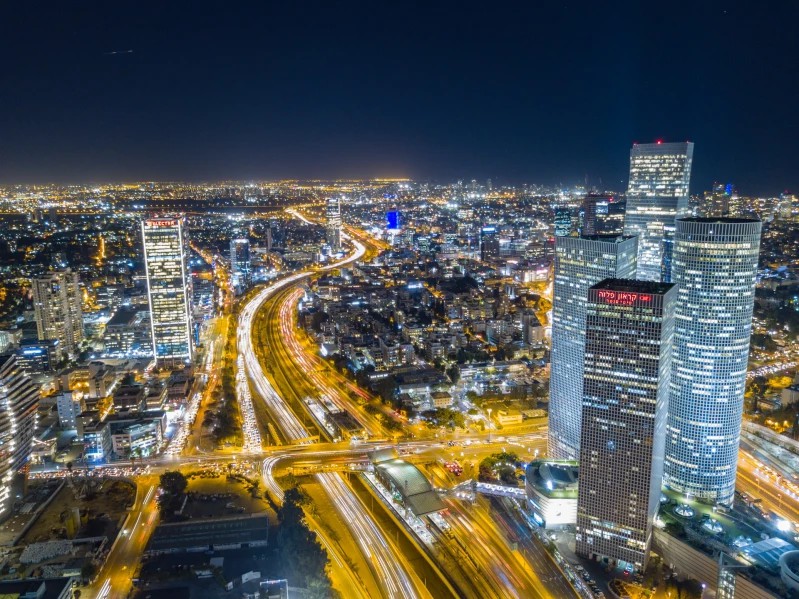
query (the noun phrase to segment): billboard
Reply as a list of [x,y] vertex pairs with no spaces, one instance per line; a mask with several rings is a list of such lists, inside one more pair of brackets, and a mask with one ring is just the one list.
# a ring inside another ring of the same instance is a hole
[[400,229],[400,215],[399,211],[391,211],[386,213],[387,230],[391,230],[395,231]]

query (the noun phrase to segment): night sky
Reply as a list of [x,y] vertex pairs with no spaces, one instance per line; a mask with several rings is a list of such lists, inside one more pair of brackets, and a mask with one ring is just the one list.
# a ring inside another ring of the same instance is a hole
[[625,189],[631,142],[692,140],[696,143],[691,192],[702,192],[715,179],[735,182],[743,193],[775,194],[784,189],[799,190],[799,3],[789,0],[750,2],[682,1],[652,2],[418,2],[222,2],[6,2],[0,10],[0,181],[7,183],[357,177],[400,176],[449,182],[457,178],[554,184],[590,183],[604,188]]

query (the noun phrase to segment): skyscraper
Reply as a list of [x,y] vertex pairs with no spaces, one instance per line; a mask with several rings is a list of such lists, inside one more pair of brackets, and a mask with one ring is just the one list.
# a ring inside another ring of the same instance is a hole
[[636,271],[637,238],[633,237],[556,237],[552,321],[552,346],[550,388],[548,454],[553,459],[577,459],[579,455],[583,378],[583,366],[587,291],[590,287],[607,278],[634,279]]
[[21,369],[14,355],[0,356],[0,513],[7,511],[10,506],[10,499],[14,476],[26,465],[30,457],[37,409],[39,401],[39,389]]
[[676,221],[673,280],[679,287],[675,318],[674,355],[667,434],[664,483],[673,489],[709,501],[732,503],[734,492],[753,310],[761,228],[760,220],[737,218],[683,218]]
[[693,152],[693,143],[658,143],[652,144],[634,144],[630,154],[630,171],[624,227],[625,235],[638,235],[638,279],[656,281],[670,281],[670,241],[673,236],[675,218],[687,215],[689,198],[689,185]]
[[32,281],[35,317],[37,325],[38,339],[43,340],[56,340],[61,350],[73,356],[78,353],[78,345],[83,339],[82,297],[80,292],[78,275],[69,269],[49,273]]
[[480,241],[481,261],[490,261],[499,257],[500,253],[500,247],[499,232],[496,226],[483,226],[480,232]]
[[579,482],[576,533],[576,552],[586,557],[599,556],[630,564],[639,570],[644,569],[648,558],[654,520],[659,504],[663,472],[664,443],[670,383],[676,290],[672,284],[629,280],[608,279],[588,289],[587,307]]
[[231,273],[233,280],[233,284],[238,288],[243,290],[249,287],[251,283],[251,262],[249,238],[241,236],[235,236],[231,239],[230,246],[230,251]]
[[623,235],[626,203],[616,196],[608,194],[597,194],[589,193],[584,199],[581,210],[580,234],[585,235]]
[[190,306],[187,270],[187,250],[184,237],[182,220],[178,218],[155,218],[142,221],[142,233],[150,310],[154,354],[158,364],[169,364],[190,361],[193,355],[190,316]]
[[572,209],[566,207],[555,208],[554,217],[554,235],[557,237],[562,237],[571,235],[573,229],[572,222]]
[[341,249],[341,235],[342,223],[340,198],[328,198],[326,201],[326,240],[332,251],[336,252]]

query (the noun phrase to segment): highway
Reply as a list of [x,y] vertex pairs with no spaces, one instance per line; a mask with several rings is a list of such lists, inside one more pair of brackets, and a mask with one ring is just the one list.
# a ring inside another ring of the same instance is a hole
[[[340,474],[318,474],[317,479],[356,538],[363,553],[381,584],[385,597],[425,597],[429,595],[413,574],[405,559],[392,543],[387,540],[371,519],[365,507],[349,492]],[[266,287],[254,295],[240,311],[237,342],[239,354],[242,358],[246,372],[252,386],[266,404],[277,427],[286,439],[294,443],[308,443],[311,434],[270,383],[258,359],[253,342],[252,331],[255,316],[267,299],[280,290],[303,280],[312,273],[304,271],[285,278]],[[362,257],[366,252],[366,246],[351,238],[355,251],[343,260],[320,269],[322,271],[338,268]],[[271,486],[267,480],[267,488]]]
[[151,477],[148,485],[143,479],[139,481],[136,501],[112,547],[104,564],[94,581],[86,590],[88,597],[96,597],[100,599],[126,599],[132,587],[132,577],[159,517],[156,492],[157,479]]

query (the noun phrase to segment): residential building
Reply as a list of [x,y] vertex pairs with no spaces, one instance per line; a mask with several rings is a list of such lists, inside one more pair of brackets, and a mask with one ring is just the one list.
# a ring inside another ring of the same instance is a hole
[[73,429],[77,427],[77,418],[82,412],[86,410],[86,405],[83,392],[77,391],[64,391],[57,396],[56,402],[59,424],[62,428],[69,429]]
[[729,504],[733,501],[748,361],[761,230],[761,222],[756,219],[732,218],[678,218],[674,250],[674,281],[679,287],[675,319],[674,360],[668,421],[664,483],[675,490],[703,500]]
[[634,144],[630,154],[630,172],[624,226],[624,234],[638,236],[638,279],[669,282],[670,278],[670,258],[675,218],[688,215],[689,205],[689,185],[694,145],[690,142],[678,143],[657,143],[650,144]]
[[555,242],[555,254],[552,323],[552,346],[550,387],[548,455],[555,459],[578,459],[579,453],[583,374],[583,355],[585,339],[586,300],[589,288],[607,278],[634,278],[636,273],[637,237],[595,236],[591,237],[556,237]]
[[672,284],[629,280],[609,279],[589,288],[587,306],[580,462],[576,533],[576,553],[588,558],[601,557],[642,571],[647,565],[654,521],[659,505],[663,472],[664,441],[669,398],[676,289]]
[[14,478],[25,466],[30,458],[37,410],[39,402],[39,389],[23,371],[15,354],[0,356],[0,514],[9,510]]
[[79,345],[84,337],[83,330],[82,297],[79,285],[78,275],[69,269],[51,272],[43,276],[32,280],[32,286],[35,316],[39,340],[58,340],[60,350],[71,356],[76,356],[79,351]]

